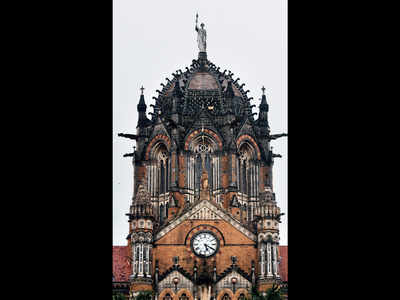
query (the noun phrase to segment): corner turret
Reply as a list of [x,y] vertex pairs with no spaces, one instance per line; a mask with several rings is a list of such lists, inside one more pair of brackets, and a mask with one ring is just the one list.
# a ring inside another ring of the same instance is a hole
[[147,118],[146,113],[147,106],[145,102],[143,91],[144,90],[143,86],[139,89],[141,89],[141,93],[138,105],[137,106],[137,110],[139,114],[139,118],[138,120],[137,127],[144,127],[148,125],[151,121]]
[[266,99],[265,91],[265,87],[263,85],[262,89],[263,93],[261,100],[261,104],[259,106],[259,115],[257,121],[257,125],[261,127],[265,127],[269,128],[268,120],[268,116],[269,106]]

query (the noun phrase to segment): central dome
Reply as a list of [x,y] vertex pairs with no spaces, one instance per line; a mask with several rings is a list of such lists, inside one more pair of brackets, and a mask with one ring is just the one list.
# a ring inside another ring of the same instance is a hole
[[[166,78],[167,84],[161,84],[163,87],[162,91],[157,90],[160,95],[156,98],[155,114],[161,113],[166,115],[170,115],[174,111],[178,112],[185,120],[189,121],[202,109],[206,109],[211,115],[224,115],[228,113],[233,113],[237,116],[243,117],[252,114],[250,103],[252,97],[248,98],[247,93],[243,88],[244,84],[238,84],[240,78],[234,79],[231,71],[224,70],[222,73],[219,67],[207,59],[205,53],[199,53],[199,58],[192,60],[191,68],[186,67],[186,73],[179,70],[172,74],[175,77],[171,80]],[[173,98],[177,98],[174,109],[173,102]]]

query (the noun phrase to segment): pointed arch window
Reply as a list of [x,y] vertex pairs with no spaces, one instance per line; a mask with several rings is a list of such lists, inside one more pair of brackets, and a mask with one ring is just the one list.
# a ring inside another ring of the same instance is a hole
[[245,140],[239,147],[238,151],[237,160],[237,170],[238,180],[237,184],[239,188],[239,192],[241,193],[241,201],[247,202],[247,211],[248,221],[253,220],[254,201],[257,199],[259,191],[259,166],[257,157],[255,149],[251,143]]
[[163,142],[160,142],[152,148],[151,155],[151,159],[147,167],[148,188],[150,192],[152,197],[157,197],[168,192],[170,184],[170,157],[169,152],[166,146]]
[[[187,178],[186,185],[189,191],[188,200],[191,203],[199,197],[201,188],[201,177],[204,170],[207,171],[208,177],[208,186],[212,195],[215,195],[214,191],[215,191],[221,187],[220,164],[220,154],[216,151],[220,149],[219,143],[213,135],[209,134],[209,132],[202,127],[200,133],[192,139],[188,147],[188,152],[185,158],[187,163],[186,180]],[[214,200],[218,202],[219,197],[217,193]]]
[[182,294],[179,298],[179,300],[189,300],[188,296],[184,293],[182,293]]
[[222,300],[231,300],[231,297],[226,293],[225,293],[222,298]]
[[170,294],[168,292],[163,298],[163,300],[172,300],[172,298]]

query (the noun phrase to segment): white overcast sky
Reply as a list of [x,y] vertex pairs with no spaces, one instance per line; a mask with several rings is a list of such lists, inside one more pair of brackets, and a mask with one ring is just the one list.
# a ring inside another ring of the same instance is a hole
[[[194,28],[196,11],[199,15],[199,24],[204,22],[207,33],[207,58],[222,69],[232,70],[235,78],[240,77],[239,84],[246,83],[245,88],[250,90],[248,96],[253,98],[252,103],[258,106],[252,110],[258,113],[259,100],[262,96],[261,87],[265,85],[268,103],[270,107],[269,120],[272,133],[288,132],[287,121],[287,0],[237,1],[214,1],[210,0],[184,1],[171,0],[165,1],[152,1],[114,0],[113,5],[113,245],[126,245],[126,237],[128,233],[128,224],[126,214],[129,210],[133,189],[133,169],[131,157],[123,158],[123,154],[131,152],[135,141],[117,137],[118,132],[135,133],[138,115],[136,108],[140,94],[139,88],[143,85],[148,112],[152,110],[149,105],[155,103],[151,96],[157,96],[156,89],[161,89],[160,83],[166,83],[165,77],[172,79],[171,73],[190,65],[192,60],[198,58],[197,35]],[[274,190],[279,205],[285,214],[282,218],[281,231],[281,245],[287,245],[287,149],[288,141],[286,137],[271,142],[275,153],[282,154],[282,158],[275,158],[273,178]]]

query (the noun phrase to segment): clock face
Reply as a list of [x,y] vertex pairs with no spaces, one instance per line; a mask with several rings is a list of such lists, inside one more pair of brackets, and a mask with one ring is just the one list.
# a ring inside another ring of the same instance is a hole
[[194,236],[193,237],[191,241],[191,246],[193,251],[197,256],[204,257],[210,257],[215,254],[218,250],[219,246],[219,241],[211,232],[203,231],[198,233]]

